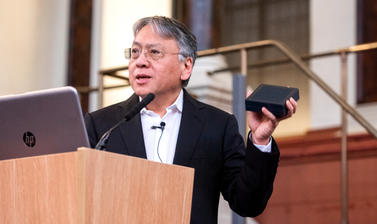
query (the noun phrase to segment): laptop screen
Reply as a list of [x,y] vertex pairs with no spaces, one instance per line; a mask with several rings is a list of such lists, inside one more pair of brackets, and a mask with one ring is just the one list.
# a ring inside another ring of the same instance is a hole
[[89,147],[88,139],[85,128],[81,109],[77,92],[73,87],[62,87],[52,89],[36,91],[17,95],[13,95],[0,97],[0,160],[24,157],[48,154],[74,151],[80,146]]

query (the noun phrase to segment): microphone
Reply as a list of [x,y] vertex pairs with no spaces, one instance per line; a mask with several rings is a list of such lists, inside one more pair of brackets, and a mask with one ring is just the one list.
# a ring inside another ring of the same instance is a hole
[[141,101],[126,114],[125,117],[107,131],[102,136],[95,147],[95,149],[101,150],[105,150],[106,149],[106,145],[108,141],[108,139],[113,130],[120,126],[123,122],[127,121],[134,117],[136,114],[140,112],[142,108],[146,107],[154,98],[156,96],[152,93],[150,93]]
[[142,110],[141,109],[148,105],[154,98],[156,96],[152,93],[149,93],[149,94],[126,114],[124,118],[125,121],[129,120],[133,117],[138,113]]
[[166,123],[165,122],[161,122],[160,125],[161,126],[151,126],[151,129],[161,129],[163,131],[165,127]]

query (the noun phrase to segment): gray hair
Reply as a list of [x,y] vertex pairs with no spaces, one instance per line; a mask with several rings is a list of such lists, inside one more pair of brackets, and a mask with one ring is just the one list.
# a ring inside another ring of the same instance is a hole
[[[133,31],[135,38],[138,33],[144,26],[151,25],[156,32],[163,37],[168,38],[172,38],[176,40],[180,49],[179,60],[182,61],[186,58],[191,57],[194,65],[197,55],[197,43],[195,35],[191,33],[191,31],[182,23],[177,20],[170,18],[162,16],[155,16],[151,17],[147,17],[140,19],[133,25]],[[187,86],[189,79],[181,81],[183,87]]]

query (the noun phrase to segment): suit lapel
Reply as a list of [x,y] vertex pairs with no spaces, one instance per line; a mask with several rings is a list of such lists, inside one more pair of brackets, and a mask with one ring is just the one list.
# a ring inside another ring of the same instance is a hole
[[[146,156],[146,152],[144,142],[141,121],[140,114],[138,114],[130,120],[126,122],[125,122],[119,127],[121,132],[122,140],[125,144],[127,149],[127,153],[128,155],[137,157],[142,158],[147,158]],[[139,97],[134,94],[130,100],[130,104],[129,102],[123,109],[127,112],[123,114],[125,114],[133,107],[139,102]]]
[[191,164],[191,159],[197,142],[201,134],[202,126],[203,128],[203,123],[202,119],[199,115],[200,106],[198,104],[185,90],[184,93],[184,98],[183,111],[181,121],[180,128],[178,136],[176,150],[173,164],[188,166]]

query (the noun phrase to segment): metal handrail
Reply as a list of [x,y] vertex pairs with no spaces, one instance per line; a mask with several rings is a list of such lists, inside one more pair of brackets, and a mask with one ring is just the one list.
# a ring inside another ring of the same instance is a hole
[[[370,43],[352,46],[347,48],[343,48],[335,50],[312,54],[306,54],[299,57],[304,61],[306,61],[312,59],[326,57],[339,55],[343,52],[348,53],[355,53],[370,50],[377,49],[377,42],[372,42],[374,43]],[[256,68],[265,67],[269,66],[282,64],[291,63],[291,60],[287,59],[276,59],[272,60],[268,60],[248,65],[248,69],[252,69]],[[233,67],[228,67],[222,68],[206,72],[210,75],[213,75],[217,73],[228,71],[235,71],[240,69],[240,67],[235,66]]]

